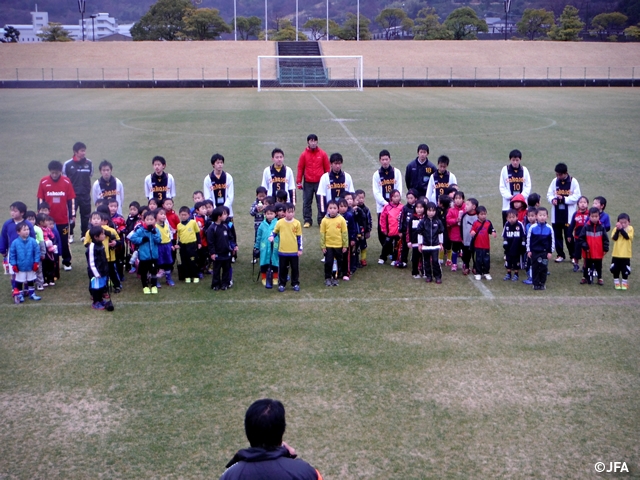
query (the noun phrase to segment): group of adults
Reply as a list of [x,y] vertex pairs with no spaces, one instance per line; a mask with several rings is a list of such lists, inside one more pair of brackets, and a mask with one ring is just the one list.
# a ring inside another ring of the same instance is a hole
[[[99,164],[100,177],[92,182],[93,165],[86,155],[87,146],[79,141],[73,147],[73,156],[63,164],[56,160],[49,162],[49,174],[40,181],[37,196],[39,206],[43,201],[48,204],[62,241],[62,260],[65,269],[71,270],[71,256],[69,245],[73,240],[76,217],[79,209],[81,235],[87,232],[91,210],[98,199],[117,199],[118,213],[122,214],[124,199],[124,187],[121,181],[112,175],[113,165],[105,159]],[[282,190],[288,201],[295,203],[295,189],[302,190],[304,227],[309,229],[313,224],[312,206],[315,199],[317,210],[316,223],[321,224],[328,201],[337,199],[347,192],[355,192],[352,177],[342,169],[344,160],[340,153],[333,153],[330,157],[319,147],[317,134],[307,136],[307,146],[299,157],[295,179],[291,168],[284,165],[284,152],[276,147],[272,152],[272,164],[264,169],[262,183],[269,195],[277,196]],[[379,152],[380,167],[373,173],[372,186],[378,220],[394,189],[403,194],[403,186],[437,205],[438,197],[458,184],[455,175],[448,170],[449,158],[442,154],[435,165],[429,159],[429,146],[421,143],[417,149],[417,156],[405,167],[404,184],[400,170],[391,165],[392,159],[388,149]],[[551,220],[556,241],[557,261],[564,261],[563,237],[570,255],[574,245],[566,239],[571,238],[569,225],[581,193],[578,181],[569,175],[567,166],[560,162],[555,169],[556,177],[547,189],[547,199],[551,206]],[[500,176],[499,188],[503,201],[502,208],[503,224],[511,201],[516,195],[522,195],[526,200],[531,192],[532,184],[528,169],[521,164],[522,152],[513,149],[509,154],[509,163],[503,167]],[[224,171],[224,157],[216,152],[211,158],[212,171],[203,180],[203,200],[211,199],[215,206],[228,206],[233,217],[234,188],[232,175]],[[166,198],[172,198],[176,196],[175,182],[172,175],[165,172],[166,162],[162,156],[152,158],[153,172],[145,177],[145,195],[147,199],[155,199],[160,203]],[[384,236],[377,221],[379,242],[384,245]]]

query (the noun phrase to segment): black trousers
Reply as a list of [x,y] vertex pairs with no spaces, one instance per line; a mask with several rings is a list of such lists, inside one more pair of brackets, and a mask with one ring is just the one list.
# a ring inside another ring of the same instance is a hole
[[327,248],[324,265],[324,278],[328,279],[332,278],[333,272],[333,266],[334,258],[337,262],[338,268],[340,271],[340,267],[343,261],[343,256],[349,253],[343,253],[341,248]]
[[628,279],[631,270],[630,265],[630,258],[613,257],[610,269],[611,272],[616,280],[620,275],[624,280]]
[[475,264],[476,274],[482,275],[490,273],[490,249],[475,248],[475,257],[476,259]]
[[424,249],[422,253],[424,260],[424,271],[426,276],[429,277],[442,278],[442,270],[439,261],[439,249],[434,249],[430,250]]
[[313,225],[312,218],[313,214],[312,209],[313,200],[316,199],[317,213],[317,223],[320,224],[324,215],[321,212],[320,204],[321,200],[317,195],[317,191],[319,182],[310,182],[304,181],[303,188],[303,212],[304,222],[307,222]]
[[563,242],[563,236],[564,238],[564,242],[566,245],[570,258],[573,258],[574,246],[573,237],[571,232],[569,226],[562,223],[553,223],[552,226],[554,234],[555,244],[555,248],[558,256],[563,258],[567,258],[564,251]]
[[590,270],[595,270],[597,275],[598,279],[602,278],[602,267],[603,259],[592,259],[588,258],[585,260],[585,264],[583,268],[583,278],[588,279]]
[[213,267],[211,288],[229,287],[231,278],[231,256],[223,258],[216,257],[213,263]]
[[[138,272],[140,276],[143,287],[157,286],[157,273],[158,269],[157,264],[157,260],[153,259],[151,260],[140,260],[138,267]],[[149,283],[148,275],[149,273],[151,277],[151,281]]]
[[[294,286],[299,285],[299,257],[296,255],[279,255],[279,286],[286,286],[288,273],[289,273],[289,267],[291,267],[291,285]],[[325,259],[325,264],[327,261]]]
[[532,281],[534,286],[544,286],[547,280],[548,264],[547,253],[532,253],[531,259],[532,271]]
[[191,243],[181,244],[180,247],[180,254],[181,262],[184,268],[185,278],[197,278],[199,274],[197,262],[198,250],[196,241]]
[[67,266],[71,265],[72,256],[71,255],[68,238],[69,232],[69,224],[56,224],[56,227],[59,233],[61,241],[61,252],[59,252],[61,255],[63,265]]
[[[88,229],[89,223],[90,215],[92,211],[91,198],[90,194],[86,195],[77,195],[75,201],[75,214],[79,209],[80,213],[80,223],[81,235],[84,237]],[[70,226],[70,234],[73,235],[74,231],[75,224],[72,223]]]

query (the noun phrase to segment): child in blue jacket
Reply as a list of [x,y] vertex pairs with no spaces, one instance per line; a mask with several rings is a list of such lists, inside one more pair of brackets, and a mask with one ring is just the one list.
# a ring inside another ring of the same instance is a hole
[[[15,226],[18,236],[11,244],[9,251],[9,262],[15,274],[15,286],[13,290],[13,295],[15,303],[20,303],[24,302],[24,295],[27,294],[32,300],[37,301],[42,299],[35,294],[35,288],[36,272],[38,271],[40,260],[40,248],[37,241],[30,236],[32,229],[27,221],[22,221]],[[28,290],[24,289],[24,283],[27,283]]]
[[137,246],[139,264],[138,269],[142,284],[144,294],[158,294],[157,282],[158,262],[158,248],[161,243],[161,235],[156,226],[156,211],[149,210],[145,212],[143,219],[143,224],[137,227],[131,235],[130,242]]

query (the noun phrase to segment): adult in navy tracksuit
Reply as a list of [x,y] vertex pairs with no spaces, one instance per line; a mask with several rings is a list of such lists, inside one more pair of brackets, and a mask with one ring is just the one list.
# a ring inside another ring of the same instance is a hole
[[537,223],[530,228],[527,235],[527,254],[531,261],[532,267],[532,278],[534,290],[544,290],[547,276],[548,266],[548,262],[551,258],[555,247],[555,242],[554,231],[547,223],[548,212],[546,208],[540,207],[537,214]]
[[438,168],[428,160],[429,148],[427,144],[420,144],[417,149],[417,157],[407,165],[405,175],[405,181],[408,190],[414,188],[417,192],[416,198],[418,198],[426,196],[427,187],[431,176]]
[[284,406],[280,401],[266,398],[256,401],[248,409],[245,416],[245,432],[251,446],[250,448],[239,450],[227,465],[227,469],[219,480],[250,480],[254,479],[267,480],[280,480],[284,479],[299,480],[322,480],[321,474],[309,464],[296,458],[295,450],[282,441],[286,426]]
[[76,142],[73,147],[73,157],[63,164],[62,174],[68,177],[72,184],[76,197],[75,207],[72,213],[72,220],[70,224],[70,243],[72,243],[75,223],[76,212],[79,207],[80,212],[81,228],[81,236],[84,237],[88,228],[90,215],[92,211],[91,198],[93,167],[92,162],[86,156],[86,145],[81,142]]

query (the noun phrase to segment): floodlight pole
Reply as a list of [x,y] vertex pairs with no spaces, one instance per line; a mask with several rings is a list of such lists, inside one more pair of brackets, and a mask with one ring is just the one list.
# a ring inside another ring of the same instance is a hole
[[92,34],[93,40],[91,41],[95,42],[95,18],[98,16],[94,14],[89,17],[92,19]]
[[267,9],[267,1],[269,0],[265,0],[265,41],[268,41],[268,26]]
[[237,0],[234,0],[234,41],[237,41],[237,4],[236,6]]
[[298,40],[298,17],[299,19],[298,10],[298,0],[296,0],[296,43]]
[[84,16],[86,4],[86,0],[78,0],[78,5],[79,11],[81,14],[81,23],[82,35],[82,39],[83,43],[85,41],[84,26]]
[[327,42],[329,39],[329,0],[327,0],[326,7],[326,36]]
[[359,31],[360,27],[360,2],[361,1],[357,0],[357,21],[356,36],[356,40],[359,41],[360,39]]
[[511,0],[504,0],[505,18],[505,42],[508,38],[507,39],[508,26],[508,15],[510,8]]

